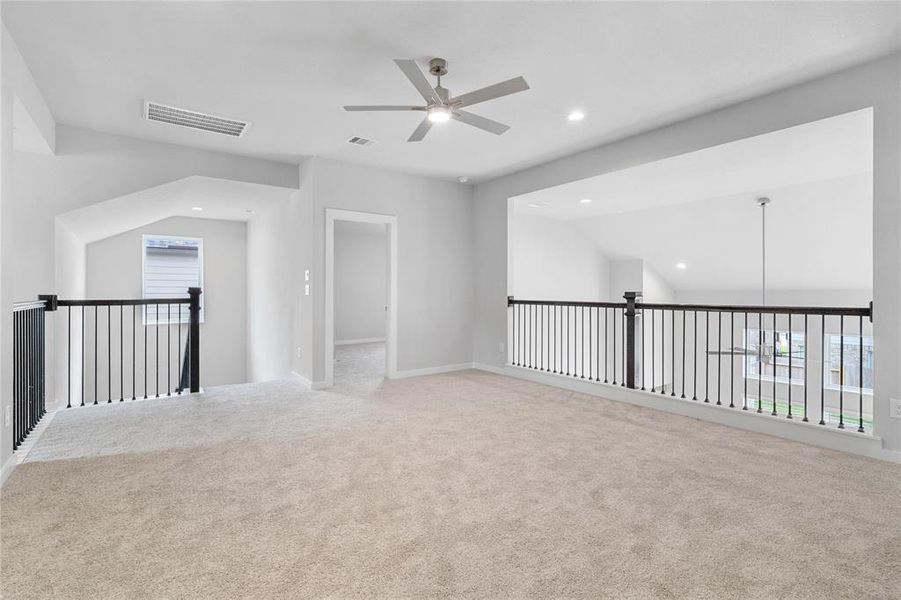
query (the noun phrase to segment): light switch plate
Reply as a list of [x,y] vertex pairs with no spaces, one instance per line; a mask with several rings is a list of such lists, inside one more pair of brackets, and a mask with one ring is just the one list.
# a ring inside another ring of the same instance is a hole
[[901,419],[901,399],[896,399],[892,398],[890,401],[890,417],[897,418]]

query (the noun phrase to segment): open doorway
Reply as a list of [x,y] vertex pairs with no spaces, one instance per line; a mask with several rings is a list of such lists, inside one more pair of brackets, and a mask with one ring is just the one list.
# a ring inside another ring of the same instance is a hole
[[396,369],[396,318],[395,313],[396,283],[396,219],[392,216],[330,209],[327,213],[326,268],[326,379],[327,385],[362,385],[378,384],[385,377],[392,377]]

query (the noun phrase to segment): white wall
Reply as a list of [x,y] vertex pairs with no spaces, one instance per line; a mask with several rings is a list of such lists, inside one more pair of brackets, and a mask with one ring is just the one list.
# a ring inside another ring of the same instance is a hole
[[334,315],[335,343],[347,343],[360,340],[385,340],[387,328],[388,242],[386,226],[381,224],[361,224],[344,221],[335,221],[334,266],[335,271],[334,292],[335,311]]
[[[14,124],[18,119],[16,111],[27,111],[29,121],[35,125],[36,135],[48,151],[52,152],[55,146],[55,126],[46,103],[14,41],[4,26],[0,30],[0,97],[0,162],[2,166],[0,177],[0,340],[12,340],[12,310],[14,301],[22,297],[16,293],[14,262],[18,260],[21,249],[17,245],[19,238],[18,231],[22,225],[17,219],[16,164],[22,159],[27,159],[30,154],[13,150],[17,145]],[[12,451],[12,421],[6,417],[12,407],[12,367],[13,361],[11,344],[3,342],[0,346],[0,484],[9,472],[8,466]],[[32,245],[41,245],[35,243],[42,237],[31,237]]]
[[573,224],[562,220],[545,218],[514,212],[512,218],[511,244],[512,250],[512,294],[517,298],[539,300],[575,300],[598,301],[607,299],[610,278],[608,260],[583,235]]
[[286,377],[291,373],[292,361],[294,309],[298,301],[295,272],[301,266],[287,259],[292,254],[291,231],[289,217],[290,207],[287,201],[255,215],[247,224],[247,376],[249,381],[261,381]]
[[[89,244],[87,248],[87,296],[91,298],[138,298],[142,296],[142,235],[163,235],[203,238],[203,322],[201,326],[201,383],[203,387],[246,382],[246,307],[247,299],[246,276],[246,226],[244,222],[178,217],[167,219]],[[101,314],[99,354],[100,380],[104,379],[106,367],[102,359],[108,354],[102,333],[107,325]],[[90,351],[86,353],[86,369],[90,372],[93,366],[91,347],[93,337],[90,331],[85,339]],[[138,355],[137,375],[139,394],[142,390],[143,364]],[[118,393],[118,367],[113,365],[113,396]],[[177,333],[172,326],[171,354],[177,354]],[[130,328],[124,327],[125,347],[130,348]],[[115,347],[119,331],[117,322],[113,327],[112,335]],[[178,361],[172,360],[172,373],[178,373]],[[151,350],[149,369],[153,380],[153,355]],[[151,337],[155,336],[154,326],[147,326]],[[130,350],[125,351],[126,364],[131,356]],[[89,389],[86,400],[94,399]],[[131,390],[130,381],[125,387],[126,392]],[[118,356],[118,348],[114,348],[113,356]],[[142,328],[138,313],[138,330]],[[125,322],[130,315],[130,311],[126,311]],[[118,316],[114,308],[113,321]],[[187,335],[185,325],[181,335]],[[166,327],[161,327],[164,336]]]
[[325,208],[335,208],[397,216],[398,243],[397,362],[400,371],[469,363],[472,359],[474,293],[472,272],[474,263],[472,186],[402,174],[318,158],[307,160],[302,169],[309,169],[309,179],[302,181],[301,191],[312,188],[312,259],[311,263],[312,337],[311,352],[302,351],[313,358],[310,375],[301,373],[316,382],[324,379],[324,288],[322,278],[325,262]]
[[505,299],[511,290],[507,277],[508,199],[531,191],[608,172],[872,106],[874,110],[874,282],[877,390],[876,407],[876,433],[892,451],[901,451],[901,421],[888,418],[888,397],[901,397],[901,207],[901,56],[895,55],[693,118],[477,185],[475,192],[475,241],[476,297],[474,361],[501,368],[505,356],[497,353],[498,344],[507,340],[508,314]]

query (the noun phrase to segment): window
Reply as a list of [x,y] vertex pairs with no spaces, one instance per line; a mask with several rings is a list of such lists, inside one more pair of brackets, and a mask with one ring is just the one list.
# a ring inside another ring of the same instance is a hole
[[760,330],[754,329],[744,330],[745,347],[748,352],[744,366],[745,376],[749,378],[758,378],[771,381],[775,378],[776,382],[789,383],[803,383],[805,375],[804,366],[806,351],[806,344],[804,334],[799,332],[775,331],[775,339],[773,330],[764,330],[761,340]]
[[824,375],[826,388],[838,389],[843,378],[845,390],[857,391],[862,385],[864,393],[872,394],[873,384],[873,337],[863,337],[863,379],[861,383],[861,338],[857,335],[842,335],[835,334],[828,336],[827,361]]
[[[203,287],[203,239],[155,235],[144,235],[143,240],[143,295],[144,299],[165,298],[188,298],[188,287]],[[188,304],[170,306],[160,305],[158,316],[155,306],[145,306],[144,324],[188,323],[189,319]],[[203,323],[203,297],[201,294],[201,304],[200,319]]]

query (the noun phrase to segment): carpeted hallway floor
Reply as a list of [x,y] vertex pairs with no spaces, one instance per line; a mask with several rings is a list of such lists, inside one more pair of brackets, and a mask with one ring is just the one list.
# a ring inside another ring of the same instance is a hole
[[45,598],[762,598],[901,598],[901,466],[864,459],[480,372],[468,372],[383,382],[358,393],[354,387],[307,393],[290,381],[218,388],[196,397],[153,400],[61,411],[2,491],[2,595],[5,600]]

